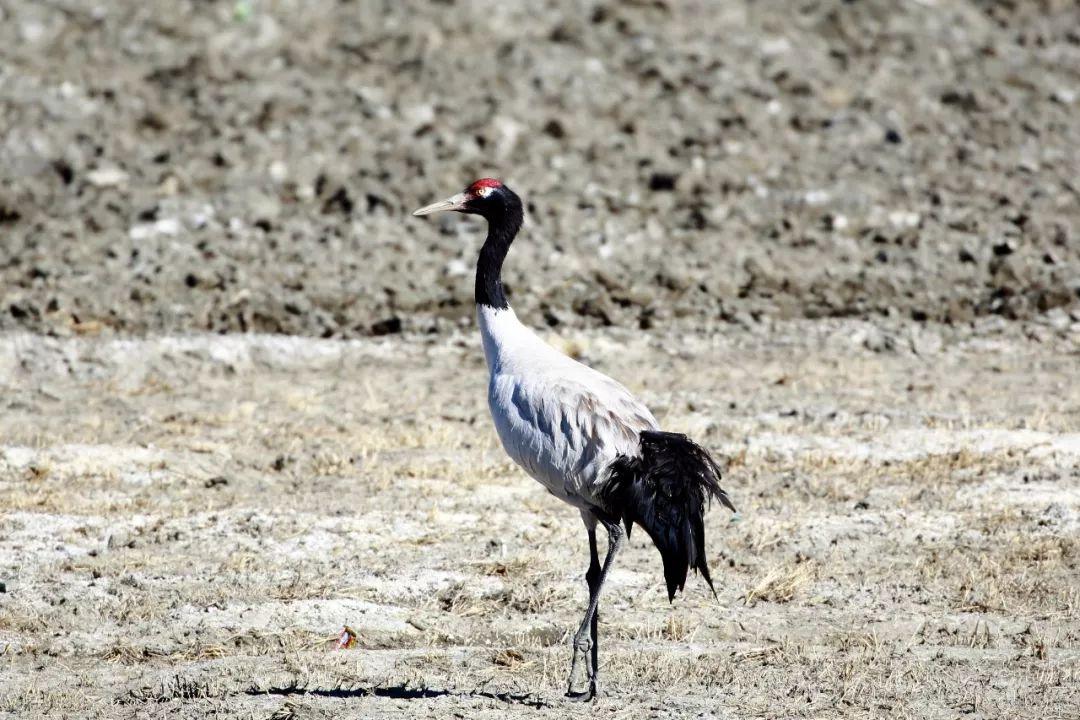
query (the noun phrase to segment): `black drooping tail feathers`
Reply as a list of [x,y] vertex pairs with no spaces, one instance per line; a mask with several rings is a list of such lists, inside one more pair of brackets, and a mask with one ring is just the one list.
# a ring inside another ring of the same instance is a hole
[[670,602],[678,589],[682,591],[689,567],[699,571],[715,595],[706,559],[703,518],[706,502],[714,498],[734,512],[735,508],[726,492],[720,487],[721,470],[706,450],[682,434],[657,431],[643,431],[640,437],[641,457],[619,456],[611,465],[605,496],[608,506],[626,526],[628,537],[634,522],[643,527],[661,553]]

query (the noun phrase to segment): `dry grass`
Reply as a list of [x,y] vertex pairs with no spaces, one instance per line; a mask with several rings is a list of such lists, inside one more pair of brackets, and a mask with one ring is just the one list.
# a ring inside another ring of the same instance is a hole
[[781,603],[789,602],[808,588],[813,582],[816,572],[814,563],[809,561],[790,565],[786,565],[772,568],[757,579],[743,597],[744,604],[751,605],[761,601]]
[[[100,385],[55,384],[62,408],[0,417],[0,500],[0,549],[18,568],[0,607],[0,710],[19,717],[96,715],[122,717],[155,709],[241,717],[330,713],[340,689],[357,712],[392,717],[395,702],[414,715],[476,714],[499,702],[475,692],[512,693],[552,700],[537,716],[565,715],[558,703],[569,659],[568,637],[584,611],[586,546],[580,519],[516,471],[497,449],[472,380],[406,346],[394,361],[352,358],[364,377],[308,368],[253,369],[228,379],[188,365],[116,403],[99,393]],[[726,484],[741,508],[738,520],[715,508],[707,515],[709,556],[720,602],[695,577],[669,606],[656,553],[639,532],[623,553],[601,605],[602,713],[630,713],[664,700],[689,714],[727,710],[748,716],[952,717],[965,714],[1054,716],[1055,710],[1078,700],[1076,639],[1080,634],[1080,547],[1076,540],[1080,500],[1070,489],[1079,458],[1039,452],[1036,440],[981,447],[934,429],[923,400],[889,384],[904,366],[842,372],[848,357],[807,358],[798,375],[763,347],[720,368],[706,363],[671,388],[648,348],[631,346],[609,369],[640,380],[670,428],[712,427],[700,438],[727,455]],[[837,405],[845,414],[832,421],[768,415],[795,402]],[[407,700],[379,697],[375,688],[439,690],[449,695]],[[885,425],[926,439],[933,451],[919,453],[880,429]],[[969,408],[990,400],[959,383],[940,402],[963,396]],[[116,457],[69,451],[75,441],[116,448]],[[336,651],[336,636],[346,624],[358,634],[354,648]],[[993,426],[993,404],[978,418],[952,424],[967,429]],[[712,398],[720,387],[733,388],[736,410]],[[8,448],[30,447],[30,462],[11,462]],[[258,694],[270,688],[300,693],[290,700]],[[11,389],[33,409],[33,395],[23,387]],[[401,377],[415,377],[410,394],[398,391]],[[954,381],[944,369],[935,381],[940,388]],[[873,442],[890,456],[861,452]],[[965,355],[966,368],[991,361]]]

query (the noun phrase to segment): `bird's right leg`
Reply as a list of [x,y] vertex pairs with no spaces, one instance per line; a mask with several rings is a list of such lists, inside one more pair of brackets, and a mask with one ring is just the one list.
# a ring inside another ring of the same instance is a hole
[[591,679],[591,683],[595,693],[598,673],[598,598],[601,567],[599,561],[595,533],[595,528],[590,534],[590,566],[586,574],[586,579],[590,592],[590,597],[597,596],[597,609],[593,612],[590,635],[591,645],[591,663],[587,664],[587,672]]
[[[598,662],[598,647],[597,638],[598,616],[598,601],[597,611],[592,614],[589,639],[579,638],[579,632],[574,639],[572,664],[567,695],[574,697],[581,694],[573,691],[579,660],[583,656],[585,663],[586,678],[590,685],[594,684]],[[601,566],[599,559],[596,535],[596,519],[588,516],[585,520],[588,535],[590,554],[590,564],[585,576],[589,592],[589,608],[593,605],[598,591]]]
[[[594,584],[590,582],[590,602],[584,618],[574,638],[574,652],[567,696],[575,700],[587,701],[595,697],[597,687],[596,666],[597,655],[593,651],[597,646],[597,638],[596,621],[600,594],[616,555],[622,546],[625,535],[618,522],[612,523],[602,521],[608,534],[608,552]],[[589,687],[584,691],[574,691],[573,687],[579,656],[585,656]],[[590,547],[595,549],[595,525],[590,530]]]

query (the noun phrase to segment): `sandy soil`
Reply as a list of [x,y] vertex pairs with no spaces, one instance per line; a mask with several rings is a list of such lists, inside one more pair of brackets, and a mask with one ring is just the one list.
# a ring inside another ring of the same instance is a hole
[[[654,408],[666,427],[690,432],[725,457],[727,484],[742,512],[736,520],[717,507],[706,517],[720,600],[714,601],[698,579],[669,607],[656,551],[638,533],[620,562],[602,607],[604,697],[589,710],[563,704],[569,635],[584,607],[585,536],[578,517],[508,463],[496,444],[483,403],[485,372],[473,333],[448,337],[342,341],[263,336],[59,340],[18,334],[0,338],[0,558],[0,713],[16,717],[365,717],[565,717],[568,711],[604,717],[749,717],[1076,718],[1080,698],[1080,388],[1075,381],[1079,334],[1047,332],[1036,341],[1014,323],[944,343],[932,326],[895,325],[875,353],[866,343],[883,329],[860,321],[799,321],[715,334],[647,335],[616,329],[573,333],[553,340],[624,380]],[[334,648],[344,624],[359,635],[355,648]]]
[[1069,0],[1034,2],[718,2],[702,0],[601,1],[305,0],[50,2],[0,2],[0,326],[43,332],[241,330],[349,337],[410,329],[441,332],[472,319],[467,274],[475,256],[477,227],[443,218],[435,227],[406,213],[487,173],[505,177],[530,201],[530,226],[509,267],[514,302],[554,326],[673,325],[708,330],[739,318],[891,315],[962,322],[986,313],[1025,318],[1054,307],[1076,308],[1080,291],[1080,6]]

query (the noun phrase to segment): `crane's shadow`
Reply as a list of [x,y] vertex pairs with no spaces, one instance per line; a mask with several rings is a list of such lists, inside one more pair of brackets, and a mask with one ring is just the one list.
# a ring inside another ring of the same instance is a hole
[[376,697],[401,700],[413,700],[445,697],[468,698],[481,698],[499,701],[505,703],[537,708],[551,707],[550,705],[534,695],[509,692],[494,692],[477,690],[461,692],[443,689],[425,688],[414,688],[403,685],[363,687],[347,689],[331,689],[292,687],[274,687],[263,689],[250,689],[245,692],[249,695],[270,695],[290,697],[295,696],[323,697],[341,699],[368,697]]

